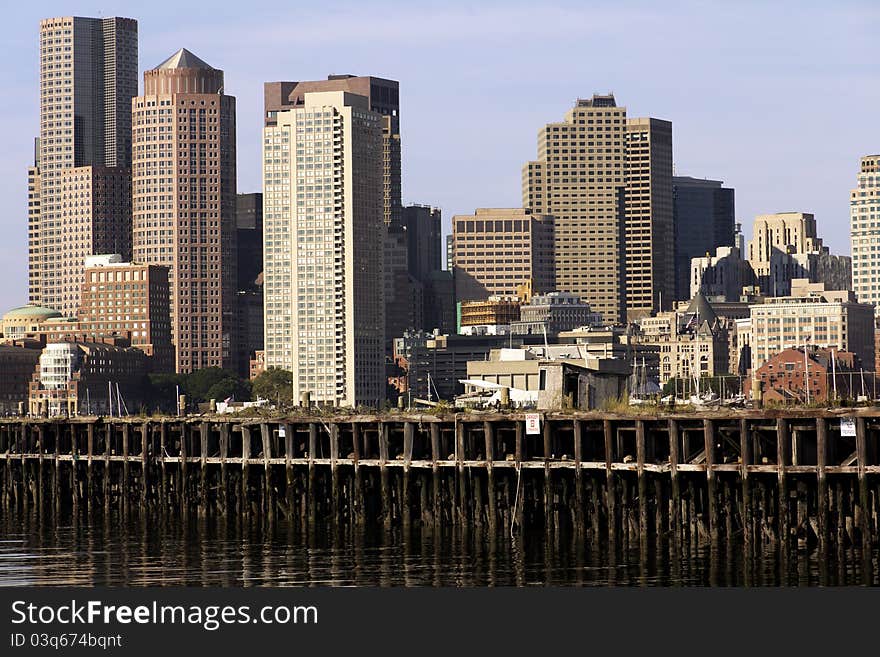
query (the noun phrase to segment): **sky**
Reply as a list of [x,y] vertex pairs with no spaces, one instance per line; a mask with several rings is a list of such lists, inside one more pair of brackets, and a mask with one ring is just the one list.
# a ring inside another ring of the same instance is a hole
[[559,121],[578,98],[612,91],[629,116],[649,116],[672,120],[675,174],[722,180],[736,190],[736,214],[749,236],[754,215],[789,210],[815,213],[820,235],[835,253],[849,254],[849,192],[854,185],[860,156],[880,151],[880,3],[875,1],[797,2],[506,2],[330,1],[318,3],[186,2],[182,0],[58,2],[42,1],[4,6],[4,38],[0,43],[0,80],[6,101],[0,104],[0,197],[5,201],[0,211],[0,312],[27,302],[27,174],[38,129],[38,21],[49,16],[125,16],[139,20],[139,69],[153,68],[182,46],[225,73],[225,92],[237,97],[238,192],[259,191],[263,82],[322,79],[331,74],[375,75],[400,81],[403,201],[442,207],[445,225],[454,214],[471,213],[478,207],[521,207],[521,165],[536,156],[536,134],[543,124]]

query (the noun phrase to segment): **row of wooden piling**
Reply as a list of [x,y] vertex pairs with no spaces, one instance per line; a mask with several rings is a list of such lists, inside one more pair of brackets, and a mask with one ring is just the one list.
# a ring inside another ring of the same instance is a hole
[[523,414],[298,418],[253,422],[218,418],[128,420],[100,418],[59,421],[5,421],[0,424],[0,509],[102,511],[119,508],[125,514],[157,512],[289,519],[304,526],[324,522],[394,526],[455,526],[512,534],[537,526],[550,533],[569,529],[583,537],[631,546],[666,535],[678,543],[715,544],[737,536],[756,548],[768,543],[870,548],[877,542],[880,507],[880,418],[864,412],[855,418],[855,436],[846,436],[838,417],[825,413],[770,417],[755,413],[730,416],[627,417],[580,414],[544,416],[538,434],[528,434]]

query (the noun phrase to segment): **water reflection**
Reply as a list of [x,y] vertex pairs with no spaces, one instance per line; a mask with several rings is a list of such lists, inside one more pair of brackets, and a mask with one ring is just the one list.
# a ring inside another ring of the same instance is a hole
[[622,546],[586,542],[567,532],[538,532],[513,536],[457,527],[429,532],[415,523],[410,531],[384,532],[381,527],[360,529],[351,526],[323,527],[308,531],[279,519],[262,527],[258,522],[199,517],[195,515],[127,518],[119,515],[48,519],[32,514],[0,518],[0,586],[81,585],[328,586],[499,586],[564,585],[587,586],[789,586],[878,584],[878,549],[863,555],[857,547],[838,549],[829,554],[801,546],[786,553],[775,544],[744,546],[740,540],[710,548],[663,538]]

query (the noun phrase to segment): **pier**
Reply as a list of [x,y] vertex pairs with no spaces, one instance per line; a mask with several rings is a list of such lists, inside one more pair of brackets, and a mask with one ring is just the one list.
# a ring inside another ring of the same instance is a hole
[[692,545],[718,545],[734,537],[751,547],[774,543],[794,547],[817,546],[823,550],[854,546],[868,554],[877,542],[880,507],[880,410],[864,409],[756,411],[634,416],[593,413],[543,413],[538,434],[527,433],[524,413],[309,415],[269,420],[218,417],[33,419],[0,421],[0,510],[85,512],[115,510],[124,514],[171,513],[257,517],[269,523],[280,515],[303,526],[318,523],[378,523],[386,527],[449,526],[513,535],[524,530],[571,531],[586,538],[631,547],[661,538]]

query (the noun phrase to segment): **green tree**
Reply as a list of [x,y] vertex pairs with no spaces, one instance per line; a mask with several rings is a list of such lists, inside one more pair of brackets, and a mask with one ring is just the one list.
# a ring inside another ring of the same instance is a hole
[[258,375],[252,382],[252,394],[255,399],[258,398],[266,399],[279,405],[290,404],[293,400],[292,381],[292,372],[274,367],[270,367]]

